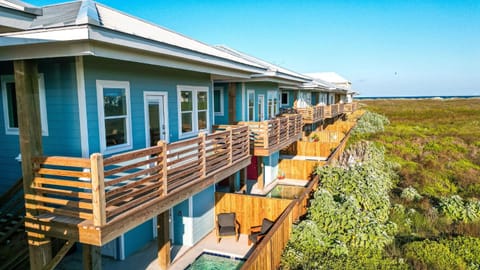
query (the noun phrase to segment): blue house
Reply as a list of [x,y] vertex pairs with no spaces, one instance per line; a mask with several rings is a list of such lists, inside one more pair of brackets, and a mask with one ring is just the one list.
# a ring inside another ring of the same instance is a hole
[[[95,2],[86,0],[41,7],[35,7],[16,1],[4,1],[0,3],[0,80],[1,90],[0,101],[2,108],[0,115],[0,166],[2,173],[0,184],[1,194],[22,176],[22,164],[17,160],[20,154],[18,107],[16,96],[16,74],[20,61],[29,61],[38,71],[38,93],[43,155],[48,156],[66,156],[87,158],[95,152],[107,157],[134,150],[155,146],[159,140],[171,143],[197,137],[202,133],[211,133],[213,124],[217,123],[214,99],[215,91],[212,81],[221,78],[249,79],[253,74],[262,74],[267,70],[263,66],[120,12]],[[194,195],[171,207],[170,237],[173,245],[192,246],[214,228],[214,185],[210,185]],[[103,246],[103,253],[122,260],[156,237],[156,219],[150,219]],[[272,90],[277,94],[276,85],[260,83],[266,98],[271,96],[266,92]],[[270,114],[275,114],[279,109],[275,107]]]

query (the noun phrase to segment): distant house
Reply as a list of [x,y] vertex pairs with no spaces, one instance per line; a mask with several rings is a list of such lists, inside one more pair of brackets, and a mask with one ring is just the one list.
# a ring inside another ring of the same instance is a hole
[[304,74],[311,77],[316,80],[321,80],[329,83],[335,85],[336,89],[335,94],[329,95],[329,104],[340,103],[338,102],[347,103],[352,103],[353,96],[357,94],[352,88],[352,83],[348,80],[338,74],[334,72],[317,72],[315,73],[310,73]]

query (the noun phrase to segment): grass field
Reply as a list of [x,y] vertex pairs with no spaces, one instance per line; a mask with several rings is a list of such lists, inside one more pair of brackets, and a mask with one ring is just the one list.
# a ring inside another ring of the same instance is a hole
[[371,135],[368,139],[381,143],[385,146],[390,157],[401,165],[400,175],[402,179],[398,186],[402,187],[413,186],[422,194],[436,197],[457,194],[463,197],[475,197],[480,198],[480,99],[457,99],[447,100],[429,99],[427,100],[383,100],[361,101],[368,110],[387,116],[391,123],[384,132]]

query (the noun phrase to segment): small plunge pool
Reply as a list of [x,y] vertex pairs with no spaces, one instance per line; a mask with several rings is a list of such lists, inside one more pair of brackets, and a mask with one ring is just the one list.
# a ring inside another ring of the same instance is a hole
[[292,200],[298,198],[302,193],[305,189],[304,187],[300,186],[287,185],[283,185],[279,184],[280,185],[277,185],[268,193],[264,196],[271,198],[292,199]]
[[199,255],[193,263],[189,265],[186,269],[193,270],[233,270],[240,269],[243,264],[245,260],[243,259],[233,257],[209,252],[204,252]]

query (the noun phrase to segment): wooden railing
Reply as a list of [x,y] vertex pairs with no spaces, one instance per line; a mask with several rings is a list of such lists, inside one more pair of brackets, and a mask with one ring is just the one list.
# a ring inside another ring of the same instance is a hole
[[344,106],[344,112],[348,112],[351,113],[357,110],[358,104],[357,102],[353,102],[351,103],[345,103]]
[[324,107],[326,106],[320,105],[315,105],[317,106],[313,106],[305,108],[296,108],[297,113],[298,113],[302,115],[303,122],[307,124],[311,124],[316,123],[323,120],[324,118]]
[[249,142],[248,127],[237,127],[187,140],[170,144],[162,142],[157,146],[103,158],[102,154],[93,154],[90,158],[54,157],[41,157],[33,159],[35,174],[32,186],[35,194],[25,194],[27,212],[33,210],[40,214],[50,214],[67,218],[74,218],[92,221],[94,226],[102,226],[112,221],[120,214],[140,208],[144,204],[155,198],[164,197],[186,185],[216,174],[249,156]]
[[[251,144],[255,152],[255,149],[276,149],[276,151],[285,146],[298,139],[302,132],[302,116],[299,114],[285,114],[274,119],[260,122],[239,122],[239,125],[248,126],[250,130],[250,136]],[[260,153],[255,153],[255,155],[264,155]]]

